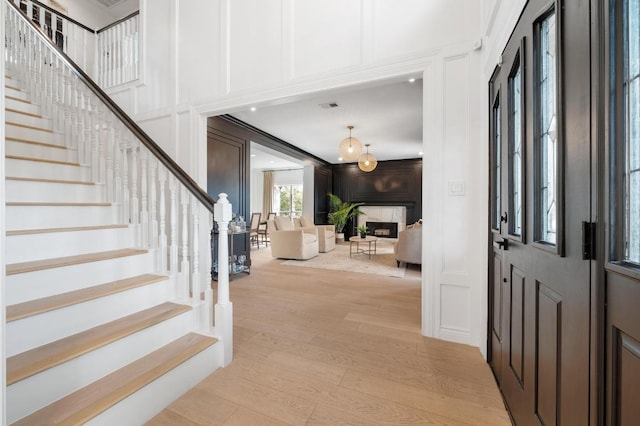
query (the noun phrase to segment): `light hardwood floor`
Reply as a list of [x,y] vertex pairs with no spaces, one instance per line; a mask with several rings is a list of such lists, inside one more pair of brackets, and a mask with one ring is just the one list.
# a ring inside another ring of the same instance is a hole
[[279,260],[271,260],[269,248],[251,251],[254,264],[251,274],[231,281],[231,297],[234,308],[234,360],[230,365],[212,374],[150,421],[150,425],[271,425],[356,424],[360,425],[441,424],[509,425],[510,421],[490,370],[477,348],[427,338],[420,336],[420,271],[414,267],[402,278],[286,266]]

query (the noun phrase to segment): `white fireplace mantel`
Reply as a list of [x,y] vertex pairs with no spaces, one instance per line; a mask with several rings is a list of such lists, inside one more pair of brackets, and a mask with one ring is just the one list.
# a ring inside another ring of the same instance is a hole
[[406,228],[406,206],[366,206],[360,206],[359,210],[365,214],[358,215],[358,226],[365,225],[367,221],[372,222],[392,222],[398,224],[398,233]]

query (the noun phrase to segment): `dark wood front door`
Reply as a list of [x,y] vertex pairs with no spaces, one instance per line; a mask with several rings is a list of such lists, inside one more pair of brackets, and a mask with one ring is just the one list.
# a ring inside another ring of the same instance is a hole
[[604,40],[605,50],[603,66],[606,70],[607,96],[610,101],[606,103],[605,116],[608,131],[604,136],[604,160],[600,166],[603,177],[601,191],[603,201],[601,215],[604,219],[604,268],[603,279],[607,303],[604,333],[606,337],[605,416],[606,424],[615,425],[639,424],[640,420],[640,2],[636,0],[613,0],[606,3],[604,24],[609,37]]
[[591,171],[591,102],[590,9],[588,1],[555,1],[529,0],[503,53],[501,66],[497,68],[490,83],[491,175],[490,237],[493,242],[489,259],[490,299],[490,363],[514,421],[519,425],[584,425],[590,422],[590,383],[592,262],[583,237],[593,221]]

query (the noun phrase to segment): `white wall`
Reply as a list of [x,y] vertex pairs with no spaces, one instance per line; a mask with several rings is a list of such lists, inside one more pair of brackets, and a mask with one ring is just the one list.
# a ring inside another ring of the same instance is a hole
[[[486,70],[495,56],[494,40],[503,40],[494,33],[505,33],[514,6],[503,0],[432,0],[362,1],[310,0],[305,2],[286,0],[142,0],[145,75],[140,86],[126,88],[118,93],[118,99],[128,111],[133,111],[146,129],[202,183],[206,182],[206,160],[205,125],[201,118],[313,93],[422,72],[424,79],[424,193],[423,332],[428,335],[485,347],[486,337],[487,283],[486,272],[487,152],[486,129]],[[477,51],[472,47],[484,36],[485,50]]]

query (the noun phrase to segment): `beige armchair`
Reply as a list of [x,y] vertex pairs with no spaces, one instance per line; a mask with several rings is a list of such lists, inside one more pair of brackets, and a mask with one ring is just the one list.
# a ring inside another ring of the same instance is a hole
[[312,219],[306,216],[300,216],[300,226],[303,228],[310,228],[314,227],[317,229],[319,245],[319,252],[324,253],[330,252],[335,249],[336,241],[335,233],[335,229],[334,225],[315,225]]
[[272,257],[277,258],[304,260],[317,256],[319,248],[318,236],[316,228],[301,228],[295,229],[293,224],[290,219],[286,217],[276,216],[276,219],[267,221],[267,227],[270,238]]
[[397,265],[399,268],[401,262],[404,262],[408,264],[416,264],[421,265],[422,261],[422,230],[421,226],[416,226],[404,230],[398,233],[398,240],[394,247],[394,249]]

